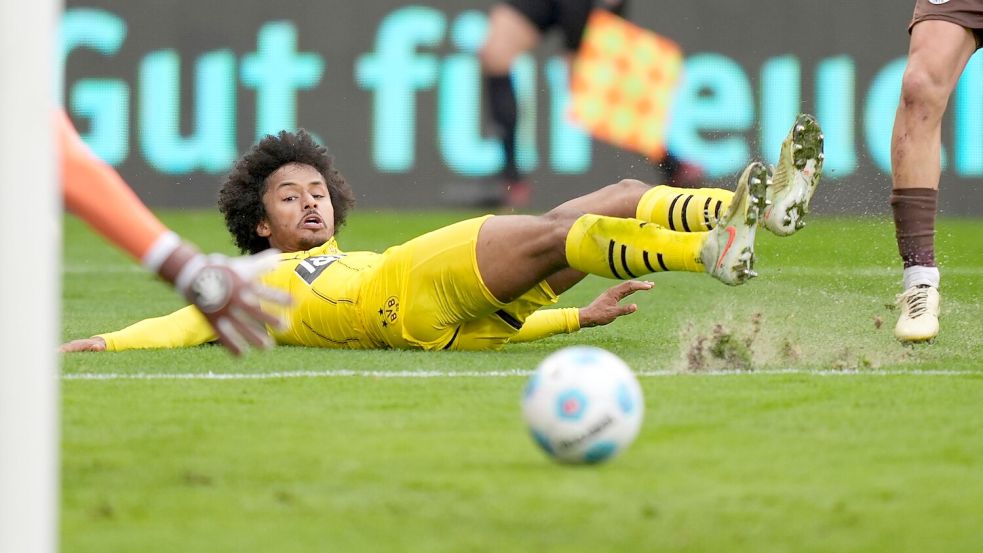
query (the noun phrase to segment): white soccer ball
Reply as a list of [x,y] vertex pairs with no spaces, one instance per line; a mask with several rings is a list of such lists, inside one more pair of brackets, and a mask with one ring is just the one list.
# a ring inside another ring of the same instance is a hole
[[644,401],[639,383],[627,365],[617,355],[596,347],[576,346],[559,350],[545,358],[531,376],[524,390],[522,401],[523,416],[533,438],[542,449],[555,460],[566,463],[599,463],[611,458],[631,444],[637,436],[644,415]]

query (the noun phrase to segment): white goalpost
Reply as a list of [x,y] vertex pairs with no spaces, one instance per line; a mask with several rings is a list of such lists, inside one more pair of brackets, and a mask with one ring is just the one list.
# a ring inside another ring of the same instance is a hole
[[56,103],[56,34],[61,5],[58,0],[0,0],[0,468],[0,553],[51,553],[57,550],[59,476],[58,358],[56,353],[59,331],[61,260],[61,199],[53,137],[53,110]]

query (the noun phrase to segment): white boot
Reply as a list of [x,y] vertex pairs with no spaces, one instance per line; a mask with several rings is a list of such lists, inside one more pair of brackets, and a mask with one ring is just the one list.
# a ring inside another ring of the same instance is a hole
[[897,304],[901,310],[901,314],[895,328],[895,335],[898,340],[905,342],[921,342],[933,340],[939,334],[939,327],[940,295],[937,287],[926,284],[918,284],[908,289],[897,297]]
[[813,115],[801,114],[797,119],[782,145],[778,163],[775,169],[773,186],[769,188],[767,199],[770,205],[765,209],[762,224],[766,229],[779,236],[790,235],[805,226],[804,218],[809,210],[809,204],[821,177],[824,157],[824,138],[820,127]]
[[895,329],[895,337],[904,342],[921,342],[933,340],[939,332],[940,293],[939,295],[940,274],[937,267],[921,266],[914,266],[904,269],[903,282],[905,292],[897,296],[897,303],[902,311]]
[[771,182],[771,176],[767,168],[759,162],[752,162],[744,171],[738,180],[737,186],[727,211],[720,219],[715,227],[709,232],[700,252],[700,259],[708,273],[728,285],[739,285],[756,276],[753,270],[755,232],[765,205],[765,198]]

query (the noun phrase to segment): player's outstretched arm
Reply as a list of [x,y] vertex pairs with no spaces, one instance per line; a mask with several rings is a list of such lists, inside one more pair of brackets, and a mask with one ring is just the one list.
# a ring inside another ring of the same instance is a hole
[[160,266],[158,273],[164,280],[170,281],[183,296],[201,312],[213,328],[219,341],[235,355],[241,355],[251,346],[267,350],[275,344],[265,327],[282,328],[286,323],[281,318],[263,309],[260,305],[261,301],[282,306],[289,306],[292,300],[286,292],[258,284],[258,279],[278,263],[278,251],[270,250],[245,257],[231,258],[219,254],[203,255],[192,247],[182,243]]
[[210,323],[194,305],[185,307],[167,315],[142,320],[116,331],[101,333],[90,338],[76,340],[63,345],[59,351],[66,352],[91,351],[122,351],[138,349],[169,349],[191,347],[216,341],[218,337]]
[[106,341],[101,336],[96,336],[91,338],[79,339],[68,342],[59,347],[59,352],[63,353],[82,352],[99,352],[106,351],[107,347]]
[[144,320],[118,331],[72,341],[61,346],[60,351],[68,352],[191,347],[218,340],[235,354],[240,354],[250,347],[267,348],[274,344],[266,329],[266,325],[280,329],[281,322],[279,318],[260,308],[259,300],[282,304],[289,303],[289,298],[281,291],[264,287],[251,282],[279,259],[274,251],[241,258],[230,258],[214,255],[207,257],[193,250],[188,251],[180,248],[165,263],[160,273],[175,285],[193,305],[187,307],[168,315]]
[[609,324],[620,317],[637,311],[637,304],[621,305],[621,300],[638,291],[651,289],[654,283],[636,280],[622,282],[606,290],[588,305],[582,308],[542,309],[531,314],[517,334],[510,339],[511,343],[527,342],[542,339],[558,334],[576,332],[582,328]]
[[[114,169],[93,155],[78,135],[65,113],[60,111],[56,118],[56,130],[62,154],[62,180],[66,205],[105,237],[137,259],[148,269],[174,285],[182,295],[199,308],[214,328],[220,342],[236,355],[243,353],[250,345],[263,348],[273,344],[263,325],[279,326],[283,321],[260,308],[259,299],[283,305],[289,304],[289,297],[282,293],[267,289],[253,281],[276,263],[275,252],[240,258],[229,258],[218,255],[206,256],[171,232],[153,215]],[[86,347],[98,348],[98,344],[90,344]]]

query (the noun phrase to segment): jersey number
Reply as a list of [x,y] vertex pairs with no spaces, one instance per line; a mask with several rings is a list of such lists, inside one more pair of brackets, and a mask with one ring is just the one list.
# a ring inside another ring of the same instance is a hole
[[307,283],[311,285],[318,276],[331,264],[345,255],[329,255],[327,256],[316,256],[301,260],[294,271]]

